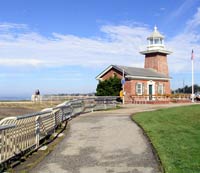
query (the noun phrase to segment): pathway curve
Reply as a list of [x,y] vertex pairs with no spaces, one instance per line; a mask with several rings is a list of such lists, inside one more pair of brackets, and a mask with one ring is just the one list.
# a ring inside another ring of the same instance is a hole
[[153,105],[126,105],[124,108],[112,111],[102,111],[86,114],[76,118],[70,122],[70,130],[64,140],[56,146],[55,150],[46,157],[33,171],[39,173],[111,173],[159,173],[159,171],[157,163],[150,147],[140,128],[136,124],[131,121],[130,117],[131,113],[155,109],[162,107],[166,107],[166,105],[161,105],[157,106]]

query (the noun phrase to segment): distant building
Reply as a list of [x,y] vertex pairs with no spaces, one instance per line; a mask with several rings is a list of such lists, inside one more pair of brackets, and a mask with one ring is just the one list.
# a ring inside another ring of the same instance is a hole
[[169,51],[165,48],[164,41],[164,36],[160,34],[155,26],[153,33],[147,38],[148,42],[147,50],[139,52],[145,56],[144,68],[130,67],[118,65],[111,65],[108,67],[95,78],[100,81],[105,80],[116,75],[120,78],[122,78],[124,70],[125,82],[124,88],[125,94],[125,102],[131,102],[135,96],[148,96],[146,100],[154,100],[154,95],[166,95],[171,94],[170,83],[169,71],[168,70],[167,55],[173,53]]
[[40,101],[41,99],[40,92],[38,88],[33,95],[31,97],[31,101],[36,102]]

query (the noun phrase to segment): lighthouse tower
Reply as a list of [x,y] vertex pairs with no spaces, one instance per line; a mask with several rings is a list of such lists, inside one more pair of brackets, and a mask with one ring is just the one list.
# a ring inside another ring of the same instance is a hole
[[172,52],[166,49],[164,43],[164,37],[158,30],[156,26],[155,25],[153,33],[147,38],[148,42],[147,50],[140,52],[141,54],[145,55],[145,59],[144,68],[149,68],[153,69],[158,72],[165,74],[167,76],[169,76],[168,66],[167,59],[167,55],[171,54]]

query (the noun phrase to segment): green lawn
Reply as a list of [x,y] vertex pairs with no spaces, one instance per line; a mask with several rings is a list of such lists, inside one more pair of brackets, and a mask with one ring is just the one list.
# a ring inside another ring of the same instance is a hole
[[172,108],[164,109],[159,110],[150,112],[139,113],[133,116],[132,118],[143,127],[145,131],[151,140],[159,155],[163,164],[164,170],[165,168],[166,173],[200,173],[200,105],[191,105],[193,106],[188,106]]

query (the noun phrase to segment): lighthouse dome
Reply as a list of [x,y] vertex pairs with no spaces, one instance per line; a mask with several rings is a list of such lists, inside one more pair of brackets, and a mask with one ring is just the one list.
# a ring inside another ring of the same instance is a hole
[[165,47],[164,40],[165,37],[159,32],[156,26],[155,25],[154,30],[149,37],[147,37],[148,42],[147,49],[144,51],[139,52],[142,54],[145,54],[154,53],[158,52],[166,54],[171,54],[172,52],[167,50]]
[[155,25],[154,30],[151,35],[147,38],[148,42],[147,50],[163,50],[165,49],[164,42],[164,36],[161,34],[160,33],[157,28]]
[[160,33],[155,25],[154,30],[151,35],[146,39],[148,40],[154,38],[159,38],[164,39],[164,36],[161,34]]

